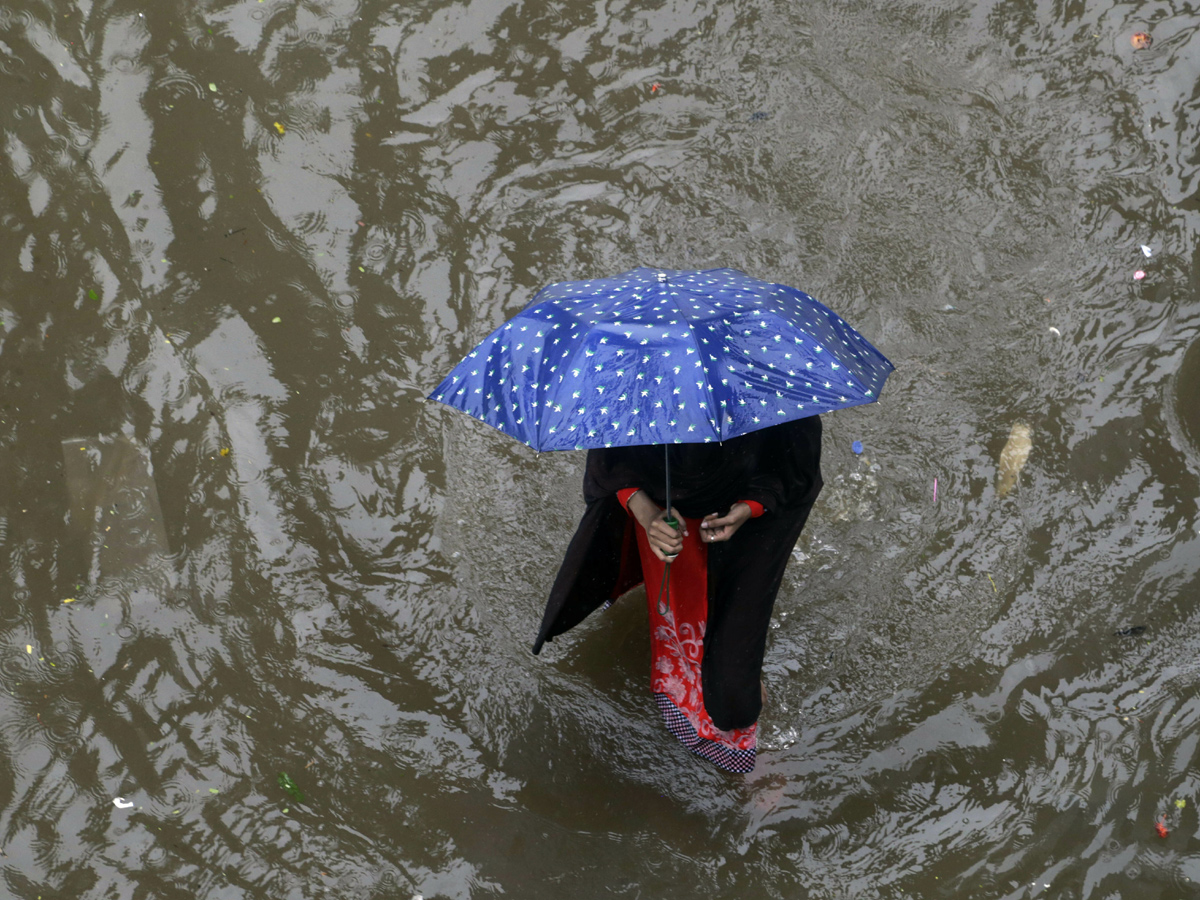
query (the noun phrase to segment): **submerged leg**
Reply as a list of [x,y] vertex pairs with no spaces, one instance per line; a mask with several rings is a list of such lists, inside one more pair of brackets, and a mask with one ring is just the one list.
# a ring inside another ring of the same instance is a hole
[[813,504],[809,504],[782,521],[765,516],[746,523],[730,542],[711,545],[708,623],[705,639],[702,685],[706,709],[715,726],[724,730],[746,728],[756,723],[765,701],[761,672],[771,615],[786,565]]

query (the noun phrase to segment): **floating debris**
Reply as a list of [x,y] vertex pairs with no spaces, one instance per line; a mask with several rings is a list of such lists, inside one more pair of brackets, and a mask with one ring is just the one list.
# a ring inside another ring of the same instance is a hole
[[1008,439],[1000,454],[997,478],[997,495],[1003,499],[1017,483],[1020,473],[1027,462],[1032,449],[1031,430],[1029,425],[1023,422],[1018,422],[1013,425]]
[[1169,831],[1166,824],[1166,815],[1160,817],[1158,821],[1156,821],[1155,826],[1156,832],[1160,838],[1167,838],[1170,832]]
[[224,457],[229,455],[231,451],[230,448],[221,448],[220,453],[221,456]]
[[1180,798],[1175,800],[1175,804],[1176,808],[1181,809],[1186,808],[1187,802],[1185,798]]
[[863,445],[861,441],[857,440],[852,443],[851,450],[857,455],[861,455],[863,452]]
[[285,134],[285,127],[279,122],[277,121],[273,123],[276,130],[281,135]]
[[938,479],[935,475],[933,482],[933,503],[936,504],[937,503],[938,483]]
[[119,809],[125,809],[132,808],[135,804],[131,801],[126,800],[120,797],[116,797],[112,802],[115,807]]
[[1146,272],[1143,270],[1136,270],[1133,276],[1135,280],[1140,281],[1146,277]]
[[281,323],[282,319],[278,315],[271,320],[273,324]]
[[288,774],[281,772],[278,777],[278,782],[285,792],[297,802],[304,802],[304,795],[295,782]]
[[1145,32],[1137,32],[1130,37],[1132,47],[1136,50],[1148,49],[1153,44],[1153,39],[1151,35]]
[[1119,636],[1139,636],[1146,631],[1146,626],[1142,625],[1139,625],[1119,630],[1113,634]]
[[660,83],[656,82],[650,85],[649,92],[654,95],[664,91],[664,86]]
[[1143,254],[1146,258],[1152,257],[1153,253],[1152,248],[1144,244],[1140,245],[1140,249]]
[[[148,448],[128,437],[118,434],[62,440],[63,473],[70,502],[69,552],[77,565],[94,580],[135,570],[149,563],[156,555],[168,553],[168,541]],[[117,506],[135,519],[127,519],[117,528],[109,517]],[[127,508],[126,497],[140,498]]]
[[1055,327],[1051,326],[1048,330],[1052,333],[1056,335],[1061,337],[1061,332]]

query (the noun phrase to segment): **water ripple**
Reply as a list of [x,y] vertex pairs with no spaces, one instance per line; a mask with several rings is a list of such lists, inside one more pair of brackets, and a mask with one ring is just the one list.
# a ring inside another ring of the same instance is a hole
[[[353,0],[150,12],[0,7],[1,177],[11,197],[0,222],[0,593],[0,751],[11,773],[0,794],[7,876],[23,890],[96,897],[171,883],[193,896],[802,896],[1108,896],[1194,890],[1200,863],[1188,850],[1197,800],[1196,617],[1197,371],[1194,48],[1200,20],[1096,6],[677,3],[652,9],[577,2],[365,6]],[[757,772],[734,782],[697,763],[667,736],[646,696],[643,594],[636,592],[533,659],[527,654],[545,592],[581,511],[579,454],[537,455],[419,400],[456,359],[546,283],[643,265],[730,265],[806,288],[856,324],[899,365],[882,403],[827,419],[824,492],[783,582],[765,664],[770,701]],[[117,505],[97,524],[69,491],[58,446],[74,435],[146,447],[145,468],[85,485]],[[1015,421],[1031,424],[1032,454],[1011,494],[996,493],[999,454]],[[1150,51],[1131,49],[1133,29],[1154,33]]]

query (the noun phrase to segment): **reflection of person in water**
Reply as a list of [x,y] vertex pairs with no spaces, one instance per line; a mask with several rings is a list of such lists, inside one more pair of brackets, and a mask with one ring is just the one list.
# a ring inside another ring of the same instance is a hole
[[614,448],[589,451],[584,486],[587,507],[554,584],[533,651],[644,580],[647,589],[652,649],[651,687],[669,730],[694,752],[728,771],[747,772],[754,767],[757,720],[762,708],[761,670],[770,616],[786,564],[821,487],[820,464],[821,424],[817,416],[767,428],[720,443],[669,445],[673,513],[680,523],[678,532],[664,521],[665,452],[661,445]]

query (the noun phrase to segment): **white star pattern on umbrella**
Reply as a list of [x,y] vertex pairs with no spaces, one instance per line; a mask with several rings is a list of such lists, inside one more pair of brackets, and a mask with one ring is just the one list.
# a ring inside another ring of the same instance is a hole
[[[730,269],[690,272],[641,269],[610,279],[559,283],[543,289],[529,306],[474,349],[431,395],[539,449],[569,449],[610,445],[723,440],[768,424],[874,401],[892,367],[868,342],[837,316],[795,288],[763,282]],[[665,409],[668,400],[675,417],[664,421],[639,415],[644,408]],[[591,410],[578,402],[589,388],[609,405]],[[793,380],[799,367],[813,378],[803,396]],[[694,377],[681,375],[689,358]],[[509,333],[522,337],[513,341],[499,339]],[[487,365],[471,365],[482,353]],[[504,403],[493,396],[502,389]]]

